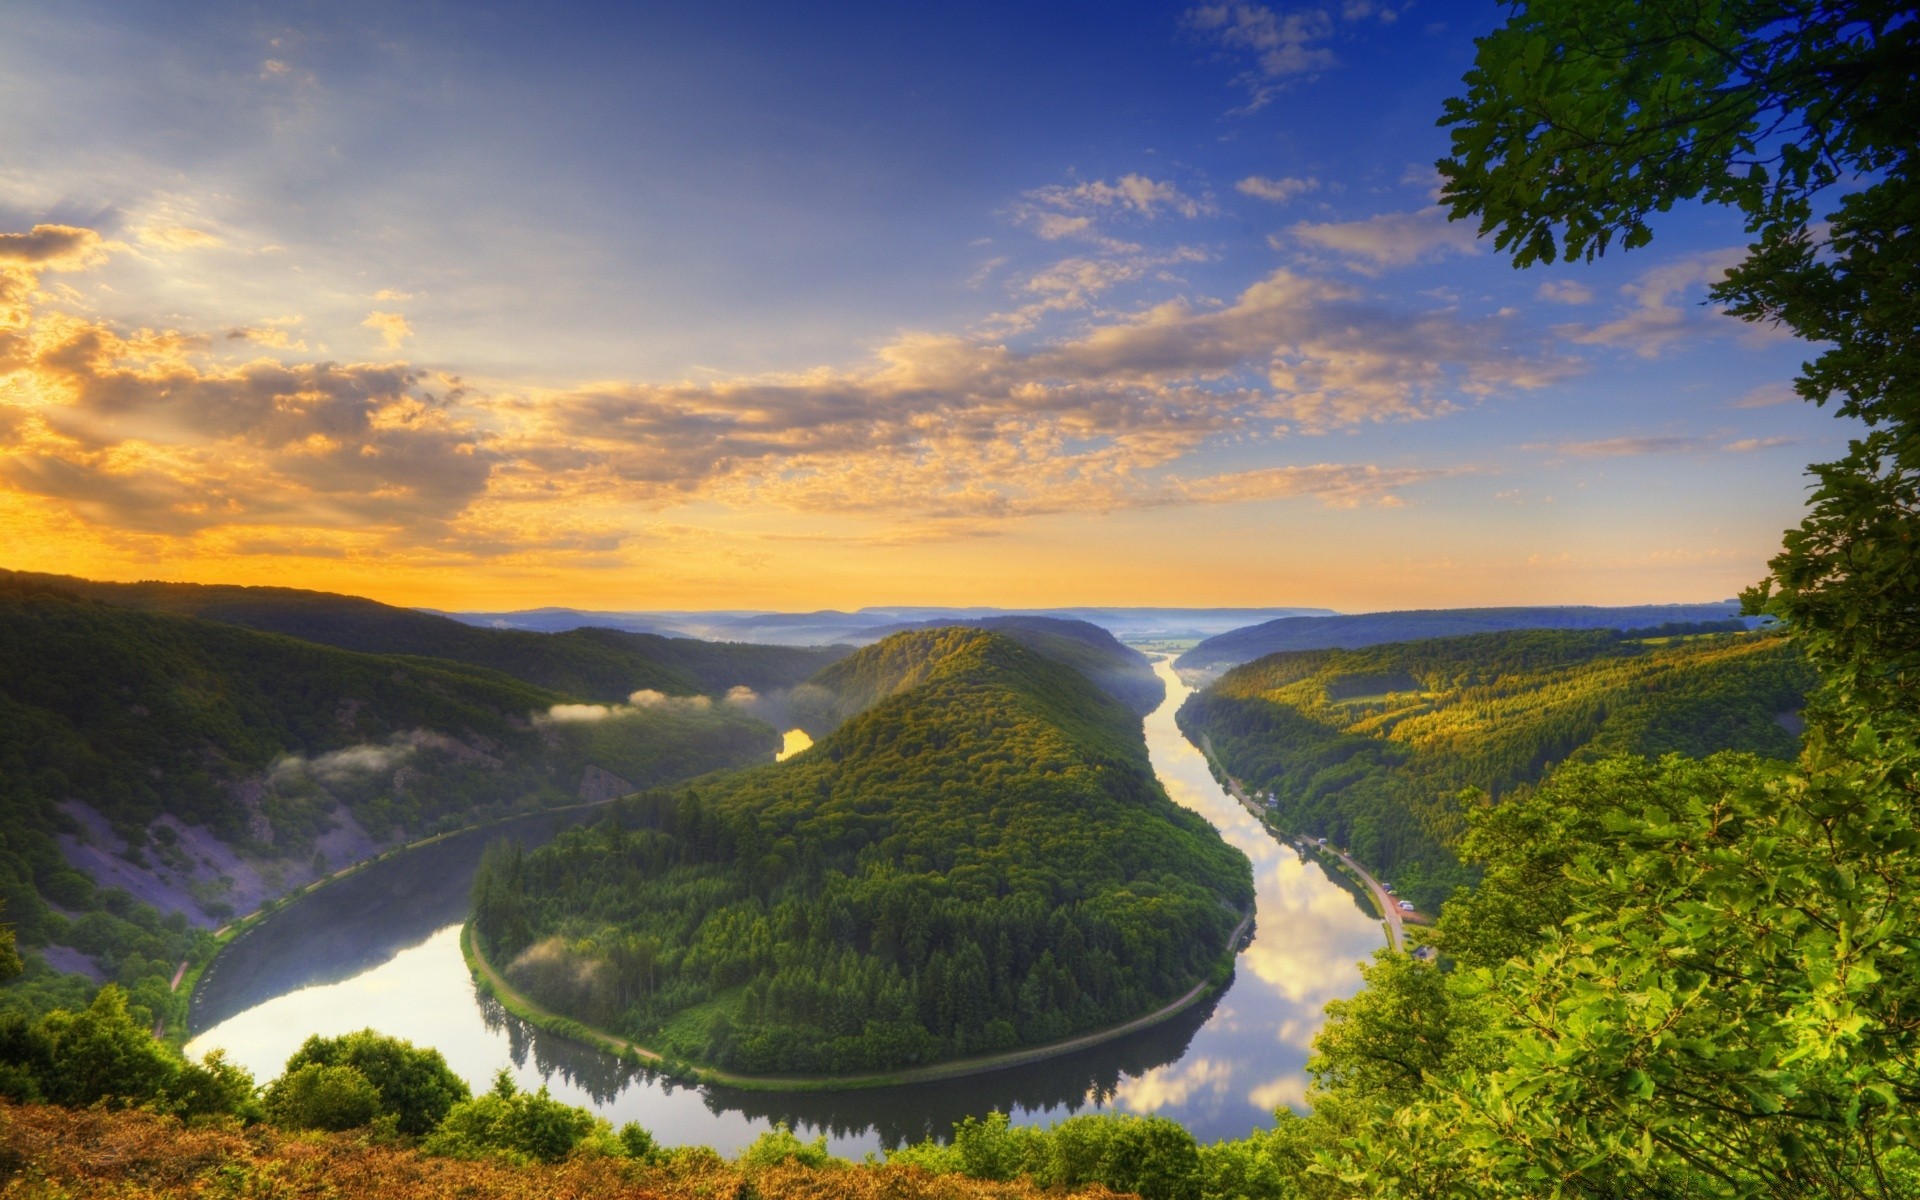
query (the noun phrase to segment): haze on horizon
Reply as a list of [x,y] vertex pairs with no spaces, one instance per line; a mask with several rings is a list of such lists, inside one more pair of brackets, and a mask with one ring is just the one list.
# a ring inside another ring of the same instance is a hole
[[0,303],[0,526],[10,567],[92,576],[312,586],[436,608],[807,609],[893,604],[1413,607],[1718,600],[1757,580],[1799,512],[1805,462],[1834,456],[1850,429],[1795,399],[1788,384],[1806,350],[1709,310],[1703,293],[1745,245],[1736,214],[1696,209],[1674,215],[1649,249],[1588,266],[1516,271],[1433,205],[1438,116],[1497,6],[1334,0],[1299,5],[914,7],[711,4],[677,12],[598,8],[70,4],[15,12],[0,52]]

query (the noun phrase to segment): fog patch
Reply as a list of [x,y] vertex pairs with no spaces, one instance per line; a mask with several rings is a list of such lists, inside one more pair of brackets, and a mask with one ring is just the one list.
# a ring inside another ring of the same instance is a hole
[[308,779],[325,784],[345,783],[355,779],[390,772],[400,767],[419,750],[445,751],[461,758],[475,757],[475,751],[455,739],[429,730],[418,729],[395,735],[384,743],[363,743],[328,752],[309,758],[296,753],[282,755],[267,769],[268,781],[276,787]]
[[[532,713],[531,718],[535,725],[585,724],[632,717],[648,712],[700,713],[712,710],[714,700],[706,695],[671,696],[653,689],[640,689],[631,693],[625,704],[601,704],[571,703],[554,705],[543,713]],[[728,694],[729,703],[733,701],[735,693],[751,689],[733,688]]]

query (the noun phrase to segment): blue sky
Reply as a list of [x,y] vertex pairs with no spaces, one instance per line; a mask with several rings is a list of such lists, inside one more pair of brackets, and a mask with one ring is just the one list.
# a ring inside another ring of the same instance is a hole
[[309,582],[418,604],[805,607],[870,603],[1301,603],[1360,609],[1426,604],[1691,600],[1721,597],[1756,579],[1803,496],[1803,464],[1836,455],[1847,428],[1787,394],[1803,348],[1702,308],[1705,286],[1744,242],[1728,213],[1677,211],[1636,254],[1520,272],[1433,208],[1439,115],[1497,7],[1337,2],[1305,5],[691,6],[60,5],[13,15],[0,55],[0,266],[16,303],[0,332],[0,517],[23,566],[113,576]]

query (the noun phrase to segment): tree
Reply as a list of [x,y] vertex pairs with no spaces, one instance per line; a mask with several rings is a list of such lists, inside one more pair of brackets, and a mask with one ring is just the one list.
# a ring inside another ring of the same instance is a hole
[[432,1132],[454,1106],[471,1095],[466,1083],[448,1067],[440,1052],[367,1029],[338,1037],[311,1036],[289,1059],[285,1069],[288,1078],[308,1065],[352,1068],[376,1091],[380,1112],[393,1115],[398,1131],[418,1138]]
[[1531,0],[1482,42],[1463,97],[1447,101],[1441,123],[1452,130],[1452,156],[1438,164],[1452,217],[1473,218],[1518,265],[1598,257],[1616,240],[1629,250],[1652,240],[1652,215],[1691,199],[1734,206],[1754,240],[1711,295],[1744,320],[1779,323],[1822,348],[1795,383],[1801,396],[1863,420],[1876,431],[1839,462],[1821,467],[1811,516],[1772,564],[1773,576],[1747,599],[1792,623],[1810,654],[1833,673],[1836,694],[1879,708],[1920,708],[1920,502],[1920,434],[1920,137],[1920,23],[1906,0]]
[[50,1054],[50,1069],[40,1078],[41,1087],[48,1101],[69,1106],[85,1106],[102,1100],[117,1104],[136,1104],[160,1097],[179,1072],[180,1062],[170,1049],[153,1037],[145,1021],[128,1010],[126,993],[115,984],[101,988],[90,1006],[80,1013],[57,1010],[41,1020],[40,1029]]
[[363,1074],[350,1066],[328,1066],[314,1061],[286,1071],[267,1088],[265,1108],[270,1121],[287,1128],[338,1131],[361,1127],[372,1122],[381,1112],[381,1095]]
[[[1920,1196],[1920,974],[1912,921],[1920,896],[1920,555],[1920,441],[1913,424],[1920,407],[1920,189],[1914,175],[1920,104],[1920,23],[1909,5],[1781,0],[1535,0],[1482,42],[1464,97],[1446,106],[1455,155],[1441,166],[1454,216],[1474,216],[1519,265],[1646,244],[1653,214],[1694,199],[1738,207],[1755,241],[1713,294],[1743,319],[1778,322],[1828,346],[1805,368],[1797,390],[1873,427],[1842,462],[1820,466],[1812,511],[1749,600],[1782,617],[1828,679],[1802,760],[1791,770],[1733,756],[1575,765],[1477,822],[1466,851],[1487,857],[1484,883],[1444,918],[1436,942],[1454,970],[1395,965],[1370,972],[1371,994],[1342,1008],[1320,1040],[1319,1169],[1346,1194],[1464,1196]],[[1452,1021],[1476,1023],[1479,1039],[1463,1043]]]

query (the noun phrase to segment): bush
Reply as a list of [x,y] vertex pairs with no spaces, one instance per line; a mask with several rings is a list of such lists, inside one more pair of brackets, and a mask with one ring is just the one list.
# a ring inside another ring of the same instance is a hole
[[472,1095],[464,1080],[451,1071],[440,1052],[367,1029],[338,1037],[310,1037],[288,1061],[285,1069],[289,1076],[305,1066],[352,1067],[378,1094],[379,1113],[393,1116],[397,1132],[417,1137],[431,1133],[455,1106]]
[[1137,1193],[1146,1200],[1202,1200],[1203,1180],[1201,1154],[1191,1135],[1181,1125],[1164,1118],[1095,1114],[1073,1117],[1046,1130],[1010,1126],[1006,1114],[995,1111],[983,1119],[967,1118],[955,1126],[952,1146],[943,1147],[929,1140],[889,1154],[890,1163],[917,1165],[936,1173],[956,1172],[975,1179],[1008,1180],[1025,1175],[1038,1187],[1074,1189],[1098,1182],[1115,1191]]
[[584,1110],[551,1099],[545,1087],[533,1094],[517,1091],[505,1069],[496,1076],[494,1088],[488,1093],[455,1105],[422,1147],[429,1153],[464,1159],[495,1157],[518,1163],[561,1161],[590,1138],[605,1152],[620,1153],[628,1139],[615,1138],[607,1124]]
[[380,1093],[364,1075],[352,1066],[330,1066],[310,1061],[285,1073],[268,1087],[265,1105],[266,1113],[273,1122],[287,1128],[338,1131],[369,1125],[382,1112]]
[[742,1170],[750,1173],[791,1162],[810,1168],[821,1168],[837,1162],[828,1150],[826,1137],[822,1135],[810,1142],[802,1142],[785,1123],[777,1123],[774,1127],[758,1137],[741,1152],[738,1163]]

